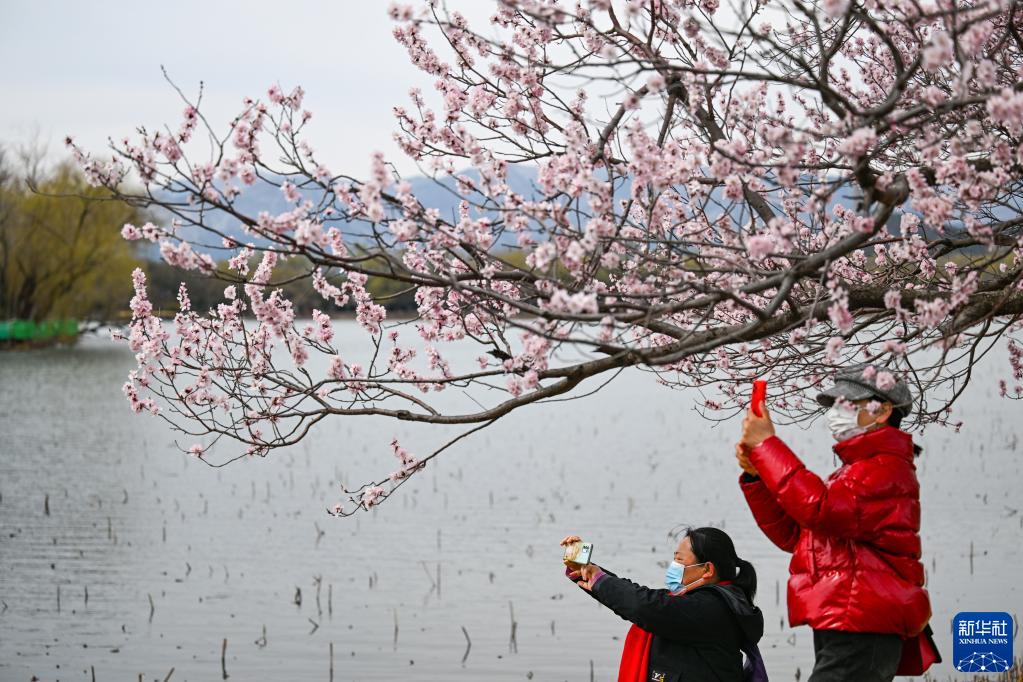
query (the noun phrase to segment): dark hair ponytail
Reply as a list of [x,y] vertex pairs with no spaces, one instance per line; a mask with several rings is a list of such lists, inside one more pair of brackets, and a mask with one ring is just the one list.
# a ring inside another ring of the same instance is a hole
[[685,536],[689,538],[693,553],[699,561],[713,563],[720,580],[730,581],[744,592],[751,605],[755,596],[757,585],[756,573],[752,564],[738,557],[731,539],[723,530],[711,527],[686,529]]
[[737,574],[732,582],[742,589],[750,603],[752,605],[757,587],[757,578],[755,570],[751,563],[743,559],[736,557]]

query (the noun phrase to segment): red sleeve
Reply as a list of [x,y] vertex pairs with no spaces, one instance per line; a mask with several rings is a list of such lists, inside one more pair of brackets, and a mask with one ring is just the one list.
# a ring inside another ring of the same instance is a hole
[[773,436],[751,450],[750,459],[760,475],[764,485],[787,515],[802,527],[845,538],[862,540],[866,538],[861,530],[859,507],[866,491],[859,482],[865,473],[861,469],[870,468],[870,460],[863,460],[847,467],[836,477],[827,483],[808,469],[780,438]]
[[761,479],[748,480],[740,476],[740,486],[757,524],[769,539],[782,550],[790,553],[794,551],[799,538],[800,530],[799,526],[784,510],[778,503],[773,495],[766,487]]

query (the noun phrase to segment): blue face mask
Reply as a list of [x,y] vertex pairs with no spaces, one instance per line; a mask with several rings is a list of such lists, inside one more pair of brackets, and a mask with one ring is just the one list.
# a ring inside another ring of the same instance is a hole
[[665,583],[669,591],[674,592],[684,592],[697,583],[703,581],[702,577],[688,584],[683,584],[682,580],[684,571],[686,568],[704,565],[708,562],[689,565],[683,565],[673,560],[667,570],[665,576]]

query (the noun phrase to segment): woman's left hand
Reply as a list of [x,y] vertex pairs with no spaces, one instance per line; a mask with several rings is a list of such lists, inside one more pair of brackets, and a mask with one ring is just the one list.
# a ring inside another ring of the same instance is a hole
[[741,469],[746,473],[757,478],[759,474],[749,458],[749,449],[741,443],[737,443],[735,447],[737,461]]

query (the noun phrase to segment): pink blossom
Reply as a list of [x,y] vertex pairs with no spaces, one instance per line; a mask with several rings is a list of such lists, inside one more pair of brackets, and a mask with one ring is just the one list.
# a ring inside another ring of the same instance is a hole
[[986,104],[987,110],[992,119],[1001,123],[1017,134],[1023,130],[1023,92],[1018,92],[1011,88],[1003,88],[999,94],[989,99]]
[[228,263],[229,267],[244,276],[248,274],[249,270],[248,263],[253,253],[251,248],[246,247],[240,251],[234,256],[229,259]]
[[936,106],[942,103],[948,99],[948,95],[941,89],[935,86],[928,86],[921,91],[921,100],[932,106]]
[[281,190],[284,195],[286,200],[293,203],[297,202],[302,198],[296,187],[292,183],[285,181],[281,186]]
[[312,316],[316,324],[316,334],[318,339],[324,343],[329,343],[332,339],[334,334],[332,324],[329,316],[315,309],[312,312]]
[[886,308],[896,310],[900,309],[901,306],[902,292],[896,289],[890,289],[885,293],[883,298]]
[[883,391],[888,391],[895,387],[897,381],[893,374],[887,371],[881,371],[877,373],[876,382],[876,386]]
[[200,257],[192,251],[191,245],[187,242],[181,242],[176,245],[166,239],[165,241],[160,242],[160,253],[164,260],[170,265],[186,270],[193,270],[199,268],[201,264]]
[[840,360],[840,352],[845,345],[845,340],[838,336],[833,336],[828,341],[825,348],[825,358],[826,362],[833,365],[838,363]]
[[356,319],[366,330],[373,334],[378,334],[380,331],[380,324],[386,317],[387,313],[384,307],[372,302],[370,295],[361,288],[355,292],[356,303]]
[[823,5],[825,13],[832,17],[839,17],[844,15],[848,10],[849,4],[849,0],[824,0],[824,5]]
[[731,175],[725,179],[725,189],[724,194],[725,198],[733,201],[737,201],[743,199],[743,190],[741,180],[737,175]]
[[388,6],[388,14],[391,19],[397,21],[410,21],[413,16],[413,8],[409,5],[404,5],[393,2]]
[[919,323],[926,328],[934,328],[938,327],[948,314],[950,307],[949,302],[941,298],[936,298],[930,301],[926,301],[918,299],[914,302],[915,310]]
[[179,305],[181,311],[189,311],[191,308],[191,304],[185,283],[180,282],[177,298]]
[[538,270],[546,270],[548,266],[557,256],[557,250],[554,244],[547,242],[538,246],[527,256],[526,261],[529,266]]
[[846,334],[852,330],[854,323],[854,319],[848,308],[847,304],[843,302],[835,302],[828,309],[829,318],[839,331]]
[[294,239],[296,244],[300,246],[307,246],[313,244],[320,244],[323,235],[322,230],[322,226],[319,222],[311,220],[300,220],[294,231]]
[[333,301],[338,307],[343,307],[348,304],[349,297],[337,286],[330,284],[319,268],[314,271],[312,278],[314,290],[318,293],[325,299]]
[[655,93],[659,92],[664,89],[666,82],[664,76],[659,72],[654,72],[647,80],[646,85],[648,92]]
[[572,314],[595,314],[598,309],[597,297],[595,293],[579,292],[571,294],[562,289],[556,289],[548,301],[541,304],[545,309]]
[[951,63],[954,56],[954,44],[951,38],[947,32],[938,30],[934,32],[929,43],[921,52],[922,62],[922,66],[926,71],[933,72]]
[[414,469],[419,463],[415,457],[399,444],[398,440],[396,438],[392,440],[391,445],[394,456],[398,459],[403,469]]
[[366,510],[379,503],[384,495],[384,489],[378,486],[368,486],[362,493],[360,503]]
[[883,352],[890,353],[897,355],[905,355],[906,351],[906,347],[905,344],[896,340],[887,340],[882,345]]
[[328,376],[335,380],[340,381],[345,379],[343,359],[339,356],[335,355],[331,359],[328,371]]
[[146,222],[140,229],[143,238],[144,238],[151,242],[155,243],[158,239],[160,235],[160,230],[157,226],[150,222]]
[[746,244],[750,259],[756,261],[764,260],[775,248],[775,242],[773,237],[769,235],[755,235],[748,238]]
[[131,300],[130,305],[134,318],[139,319],[146,318],[150,316],[152,312],[152,306],[147,297],[147,294],[145,289],[146,277],[141,268],[134,268],[132,275],[133,283],[135,291],[135,295]]
[[414,221],[405,219],[401,219],[390,222],[389,228],[392,234],[400,241],[409,241],[415,237],[419,229],[418,225]]
[[[726,52],[717,48],[708,46],[704,48],[704,54],[709,62],[715,67],[719,69],[724,69],[728,67],[729,63],[729,58]],[[717,0],[710,0],[716,4]]]
[[873,129],[869,128],[858,128],[847,138],[839,145],[839,151],[846,156],[852,158],[858,158],[864,155],[877,142],[877,136]]

